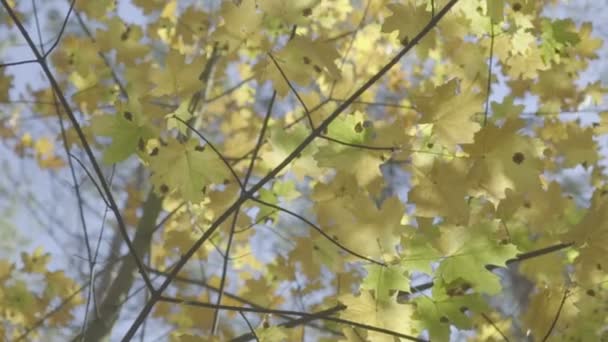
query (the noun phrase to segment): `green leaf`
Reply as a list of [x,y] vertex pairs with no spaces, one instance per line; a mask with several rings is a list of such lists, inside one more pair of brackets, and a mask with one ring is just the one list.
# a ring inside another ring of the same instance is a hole
[[450,341],[450,324],[462,329],[472,329],[471,317],[467,312],[468,310],[479,313],[490,309],[480,294],[449,295],[446,289],[446,284],[438,280],[434,285],[432,293],[432,297],[423,295],[413,299],[416,306],[415,312],[412,318],[418,321],[421,329],[428,329],[432,341]]
[[472,227],[442,227],[441,238],[441,246],[445,256],[436,271],[436,275],[446,282],[450,282],[463,279],[470,283],[471,287],[480,292],[494,294],[500,292],[501,286],[498,276],[487,270],[484,266],[489,264],[500,266],[506,265],[506,261],[517,256],[518,250],[513,244],[502,244],[492,233],[493,224],[479,224]]
[[176,128],[182,134],[186,134],[189,129],[185,124],[180,121],[176,119],[176,117],[180,119],[185,122],[188,122],[192,116],[192,114],[189,110],[190,101],[183,101],[180,105],[175,111],[170,113],[166,115],[167,123],[167,128],[170,129]]
[[141,156],[144,155],[147,140],[156,136],[156,130],[137,112],[128,110],[120,111],[114,115],[93,116],[91,124],[94,133],[101,136],[107,136],[112,138],[112,142],[105,150],[103,156],[103,163],[112,164],[120,162],[126,159],[135,152]]
[[391,265],[385,266],[374,264],[365,267],[368,273],[361,285],[362,290],[363,289],[373,290],[378,301],[386,302],[390,300],[391,296],[391,290],[400,290],[409,291],[409,279],[405,274],[406,272],[405,268],[399,265]]
[[150,168],[152,172],[152,181],[156,189],[161,195],[165,195],[173,191],[178,191],[185,200],[194,202],[202,200],[206,191],[206,187],[211,184],[221,183],[230,178],[229,171],[218,156],[211,149],[200,146],[197,140],[191,139],[185,143],[181,143],[172,138],[166,146],[159,147],[157,152],[150,155]]

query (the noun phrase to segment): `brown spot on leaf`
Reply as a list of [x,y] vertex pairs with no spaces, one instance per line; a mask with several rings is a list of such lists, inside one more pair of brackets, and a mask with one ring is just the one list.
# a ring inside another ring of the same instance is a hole
[[317,73],[321,73],[322,71],[322,70],[318,65],[314,65],[313,68]]
[[306,56],[304,56],[303,59],[303,63],[306,64],[310,64],[311,60]]
[[514,12],[517,12],[521,10],[522,9],[522,5],[519,3],[517,2],[513,4],[512,8]]
[[120,38],[122,41],[126,41],[129,37],[129,35],[131,31],[131,27],[129,26],[127,26],[125,31],[122,33]]
[[167,185],[163,184],[162,184],[159,189],[160,190],[162,194],[166,194],[169,190],[169,187]]
[[440,322],[445,324],[449,323],[449,319],[445,316],[443,316],[440,318]]
[[195,150],[199,152],[203,152],[205,150],[205,146],[204,146],[199,145],[195,147]]
[[141,138],[139,138],[138,143],[138,148],[140,151],[144,151],[145,149],[145,141]]
[[596,295],[595,291],[592,289],[590,289],[586,291],[586,294],[593,297]]
[[312,9],[310,8],[306,8],[302,11],[302,15],[305,17],[307,17],[311,15],[312,13]]
[[517,152],[513,154],[512,159],[513,162],[519,165],[520,164],[525,160],[525,157],[523,153],[521,152]]
[[150,156],[154,156],[158,155],[159,151],[160,150],[156,147],[151,151]]
[[132,121],[133,119],[133,114],[129,111],[125,111],[123,114],[124,118],[129,121]]
[[361,123],[357,123],[354,128],[355,132],[357,133],[361,133],[363,131],[363,127]]

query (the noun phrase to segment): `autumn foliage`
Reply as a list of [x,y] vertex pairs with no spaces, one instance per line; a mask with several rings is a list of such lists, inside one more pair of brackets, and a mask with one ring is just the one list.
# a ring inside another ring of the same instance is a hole
[[[600,106],[607,91],[598,79],[582,78],[603,43],[590,24],[545,15],[556,1],[496,0],[312,0],[168,1],[153,0],[56,2],[62,13],[58,33],[41,32],[37,2],[1,0],[0,31],[19,37],[23,59],[0,61],[0,138],[12,161],[32,161],[37,173],[63,179],[66,196],[54,204],[68,209],[78,220],[60,220],[80,237],[69,244],[78,259],[50,253],[40,238],[35,249],[24,247],[0,261],[0,332],[3,340],[138,340],[203,341],[450,341],[603,341],[607,336],[608,186],[599,144],[607,130],[604,113],[597,111],[589,120],[563,114]],[[588,184],[587,194],[577,193],[557,176],[573,171]],[[22,86],[19,73],[34,73],[39,81]]]

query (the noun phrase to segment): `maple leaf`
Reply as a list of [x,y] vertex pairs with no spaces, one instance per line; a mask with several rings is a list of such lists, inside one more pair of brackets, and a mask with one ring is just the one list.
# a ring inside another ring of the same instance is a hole
[[603,44],[603,40],[599,38],[591,38],[592,27],[591,23],[585,21],[577,31],[580,41],[573,48],[575,53],[580,56],[584,58],[591,58],[593,59],[598,58],[596,52]]
[[481,295],[477,294],[449,295],[446,289],[446,285],[439,281],[434,286],[432,292],[432,296],[422,296],[415,298],[413,302],[416,304],[416,310],[412,317],[416,321],[423,327],[429,331],[430,339],[434,341],[446,341],[450,340],[450,325],[453,325],[460,329],[471,329],[473,325],[471,321],[470,312],[480,313],[490,309]]
[[592,127],[583,128],[578,124],[572,122],[566,125],[565,130],[566,137],[555,141],[555,146],[556,154],[564,156],[563,165],[566,168],[575,166],[580,164],[587,165],[596,164],[599,158],[597,145],[593,138],[594,138],[594,133]]
[[365,121],[362,113],[357,112],[333,121],[331,125],[329,125],[326,136],[341,142],[329,141],[326,146],[321,146],[314,157],[320,167],[329,167],[355,175],[360,186],[367,186],[376,179],[382,176],[379,165],[383,164],[383,152],[379,151],[374,151],[354,146],[343,145],[342,143],[357,145],[375,146],[373,139],[374,134],[370,121]]
[[276,18],[288,25],[302,25],[308,22],[313,10],[321,1],[319,0],[296,0],[292,1],[272,0],[258,0],[258,7],[268,15]]
[[137,111],[131,111],[131,108],[137,110],[136,106],[119,104],[115,115],[108,115],[94,116],[91,121],[91,126],[94,133],[101,136],[107,136],[112,138],[111,144],[104,152],[103,161],[108,164],[113,164],[124,160],[134,153],[143,156],[145,152],[146,141],[156,136],[156,129],[147,122],[146,118]]
[[488,195],[492,201],[496,202],[505,197],[505,190],[509,188],[518,192],[538,188],[540,184],[539,175],[542,168],[539,157],[539,153],[535,146],[535,142],[531,137],[516,133],[524,127],[524,121],[517,119],[508,119],[500,128],[491,123],[475,134],[473,144],[463,145],[463,150],[470,155],[473,160],[473,165],[468,173],[468,177],[472,188],[477,188],[477,192]]
[[416,108],[422,115],[421,123],[429,123],[433,124],[433,132],[437,137],[437,141],[452,150],[456,144],[460,144],[473,142],[473,136],[480,128],[479,124],[471,120],[471,116],[481,111],[483,100],[479,94],[474,94],[468,91],[457,93],[458,80],[453,79],[452,80],[437,87],[426,94],[419,94],[414,96],[412,100]]
[[259,75],[265,79],[271,80],[275,89],[280,96],[284,96],[288,93],[290,89],[285,79],[286,78],[291,82],[302,86],[306,86],[322,75],[331,80],[336,80],[340,78],[340,71],[334,61],[340,58],[334,46],[325,42],[301,36],[296,36],[289,41],[283,49],[278,52],[272,54],[277,63],[276,66],[271,59],[257,65],[254,71]]
[[[334,194],[330,197],[323,200],[318,199],[314,205],[322,228],[327,228],[335,238],[349,248],[367,256],[378,257],[385,254],[393,255],[398,241],[399,232],[402,227],[401,222],[405,208],[398,198],[392,197],[384,201],[378,210],[368,196],[362,193],[357,193],[352,196],[342,196]],[[327,185],[319,185],[318,191]]]
[[182,144],[176,140],[170,139],[166,146],[159,147],[157,152],[153,153],[149,158],[150,168],[153,173],[151,179],[156,189],[161,195],[165,195],[176,190],[186,200],[194,202],[202,200],[207,186],[211,184],[221,183],[228,178],[228,170],[219,157],[210,149],[199,145],[198,141],[191,139]]
[[[377,327],[383,328],[405,334],[411,334],[415,329],[409,322],[414,310],[411,304],[399,304],[396,300],[396,294],[387,301],[378,302],[369,291],[362,291],[358,296],[347,294],[339,297],[339,301],[345,305],[347,309],[340,311],[340,318]],[[393,337],[389,335],[380,333],[373,331],[368,331],[368,336],[372,341],[385,342],[393,342]]]
[[368,273],[361,284],[361,289],[369,290],[374,292],[376,299],[380,302],[389,302],[391,299],[391,290],[409,290],[409,280],[405,273],[405,267],[398,265],[390,265],[386,266],[373,264],[365,267]]
[[472,227],[452,227],[448,226],[442,227],[440,237],[437,248],[444,253],[444,257],[436,271],[436,275],[448,283],[460,279],[469,282],[471,287],[483,293],[494,294],[500,292],[501,288],[498,276],[487,270],[484,265],[505,266],[507,260],[515,257],[518,252],[517,247],[511,244],[503,244],[490,234],[495,230],[491,224],[478,224]]
[[224,2],[220,13],[225,23],[216,30],[213,35],[213,40],[221,42],[221,47],[225,49],[230,53],[242,46],[259,46],[262,41],[262,36],[260,30],[263,18],[263,13],[257,9],[256,0],[242,0],[238,6],[231,1]]
[[101,51],[107,51],[116,50],[118,60],[128,65],[134,65],[138,59],[142,58],[149,53],[150,49],[148,45],[140,43],[144,35],[143,30],[138,25],[127,25],[118,15],[105,20],[108,30],[98,29],[95,35],[96,39],[96,43]]
[[516,105],[514,102],[515,97],[511,96],[507,96],[500,102],[492,101],[491,105],[492,113],[492,117],[495,119],[510,118],[514,118],[519,117],[523,110],[525,106],[523,105]]
[[173,50],[167,55],[164,67],[157,66],[150,71],[149,76],[151,82],[155,84],[155,87],[149,91],[149,95],[155,96],[172,95],[170,96],[190,95],[201,88],[201,82],[198,77],[204,69],[206,61],[204,57],[200,56],[194,59],[190,63],[186,63],[186,56],[177,51]]
[[430,230],[426,229],[417,229],[415,233],[404,234],[402,237],[401,246],[407,246],[400,254],[400,264],[408,271],[416,271],[425,273],[429,275],[433,273],[432,263],[442,257],[442,254],[432,245],[432,241],[437,238],[438,230],[434,229]]
[[435,161],[430,173],[418,172],[417,183],[408,193],[408,201],[416,205],[416,215],[424,217],[433,217],[438,216],[445,217],[448,222],[452,222],[458,224],[467,224],[469,217],[469,208],[466,201],[467,191],[466,177],[468,172],[466,163],[457,159],[450,162]]
[[29,254],[24,252],[21,253],[21,259],[24,265],[23,270],[29,273],[44,273],[49,262],[51,257],[49,253],[43,253],[42,247],[39,247],[34,250],[34,252]]
[[[569,321],[566,317],[576,317],[578,309],[572,305],[572,300],[566,300],[562,305],[565,289],[563,285],[562,286],[546,287],[542,287],[535,292],[529,300],[528,309],[523,315],[523,321],[530,334],[536,339],[540,339],[544,337],[551,326],[555,324],[559,324],[554,331],[561,331],[559,322]],[[555,322],[554,321],[556,313],[559,309],[560,315],[560,320]]]
[[75,293],[79,293],[78,288],[78,284],[71,278],[66,275],[64,271],[55,271],[53,272],[46,272],[45,274],[46,286],[43,293],[45,298],[50,299],[57,297],[63,299],[70,298],[69,305],[74,306],[82,303],[83,297],[79,295],[74,295]]
[[153,11],[162,9],[168,1],[164,0],[133,0],[133,3],[144,11],[144,13],[149,13]]
[[[392,13],[392,15],[386,18],[382,26],[382,32],[388,33],[398,30],[398,38],[400,42],[405,45],[431,20],[431,12],[427,10],[426,4],[421,4],[417,6],[414,3],[410,2],[406,5],[400,4],[388,4],[387,7]],[[435,39],[433,31],[423,38],[419,45],[424,46],[426,50]]]
[[608,265],[604,256],[608,251],[608,197],[605,189],[596,189],[591,199],[591,205],[586,214],[578,224],[572,226],[568,232],[564,233],[562,237],[563,241],[573,242],[578,254],[574,262],[576,269],[576,274],[580,282],[587,284],[593,284],[604,279]]
[[[260,154],[261,159],[266,167],[272,168],[279,164],[285,158],[292,153],[295,148],[305,139],[308,133],[305,127],[298,125],[289,130],[285,130],[280,127],[271,127],[269,134],[269,144]],[[291,169],[297,176],[302,177],[309,175],[318,173],[316,162],[313,158],[316,148],[315,146],[310,146],[302,152],[294,162],[287,169]]]
[[575,32],[576,28],[573,21],[569,19],[551,20],[545,19],[542,23],[542,35],[543,41],[541,47],[545,61],[550,61],[554,60],[559,63],[559,54],[565,47],[575,45],[581,41],[577,33]]
[[97,1],[93,1],[75,2],[75,9],[84,13],[91,18],[100,18],[104,16],[108,12],[114,9],[116,5],[116,1],[112,0],[101,0]]

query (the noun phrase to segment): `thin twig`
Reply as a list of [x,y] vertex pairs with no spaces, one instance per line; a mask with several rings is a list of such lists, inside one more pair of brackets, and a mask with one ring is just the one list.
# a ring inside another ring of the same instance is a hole
[[548,340],[554,329],[556,325],[562,310],[566,300],[569,292],[569,288],[566,288],[562,297],[562,299],[559,306],[554,318],[546,334],[542,340],[544,342]]
[[272,208],[286,213],[292,216],[297,218],[311,227],[318,232],[329,241],[340,249],[347,253],[360,259],[365,260],[371,263],[385,267],[386,264],[364,256],[354,251],[343,245],[321,229],[321,228],[309,220],[302,216],[290,210],[268,202],[262,200],[258,198],[252,197],[251,200]]
[[485,313],[481,313],[481,315],[501,336],[506,342],[510,342],[508,338],[501,330]]
[[[56,40],[55,40],[53,44],[49,49],[49,50],[45,52],[41,58],[39,56],[35,56],[37,57],[39,61],[46,59],[51,52],[57,47],[62,37],[72,12],[73,11],[76,0],[72,0],[69,7],[68,11],[65,17]],[[19,26],[16,21],[14,22]],[[3,4],[5,1],[3,0]],[[10,12],[9,10],[9,14],[10,16]],[[33,46],[29,45],[33,48]],[[15,18],[12,19],[15,20]],[[28,40],[27,37],[26,40]]]
[[245,314],[241,311],[238,312],[246,323],[249,329],[250,329],[250,333],[254,339],[258,342],[259,342],[259,339],[255,331],[255,330],[247,318]]
[[0,63],[0,68],[3,68],[12,66],[28,64],[33,63],[38,63],[38,60],[34,59],[30,59],[32,60],[21,60],[23,61],[10,62]]
[[276,60],[273,55],[269,51],[268,55],[273,62],[275,66],[279,71],[282,77],[296,97],[300,104],[303,108],[308,121],[311,128],[314,129],[314,124],[310,115],[310,112],[308,108],[303,100],[289,79],[286,75],[281,67]]

